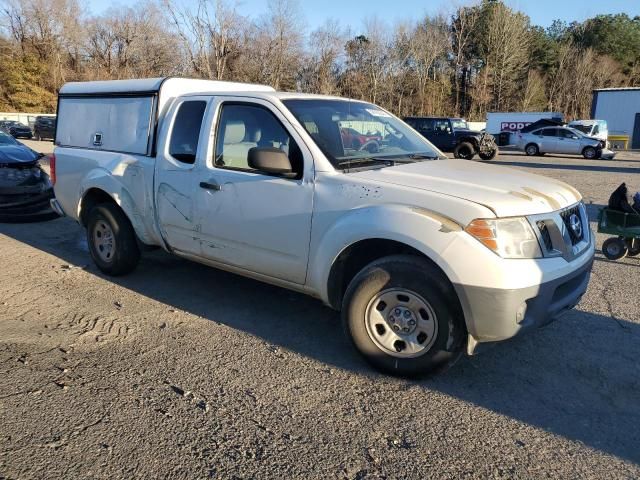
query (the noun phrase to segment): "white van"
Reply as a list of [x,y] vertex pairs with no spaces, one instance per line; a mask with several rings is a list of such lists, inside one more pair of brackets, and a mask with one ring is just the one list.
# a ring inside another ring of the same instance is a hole
[[606,120],[588,119],[590,120],[575,120],[569,123],[567,126],[578,130],[590,137],[596,138],[605,142],[607,150],[609,148],[608,135],[608,126]]

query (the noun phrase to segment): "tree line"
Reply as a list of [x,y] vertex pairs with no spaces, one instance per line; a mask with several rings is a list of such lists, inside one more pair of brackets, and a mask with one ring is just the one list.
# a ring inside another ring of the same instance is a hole
[[625,14],[596,16],[578,24],[555,21],[548,29],[533,25],[528,17],[497,0],[484,0],[443,13],[388,25],[378,17],[366,17],[360,25],[346,25],[337,20],[330,20],[308,33],[298,0],[271,0],[265,12],[247,17],[230,0],[196,0],[187,7],[177,0],[142,0],[133,6],[113,8],[95,16],[84,9],[80,0],[0,0],[0,110],[55,112],[57,90],[67,81],[118,79],[175,75],[266,84],[282,90],[339,95],[374,102],[399,115],[448,115],[483,121],[488,111],[560,111],[570,118],[588,118],[593,88],[640,85],[640,17],[631,18]]

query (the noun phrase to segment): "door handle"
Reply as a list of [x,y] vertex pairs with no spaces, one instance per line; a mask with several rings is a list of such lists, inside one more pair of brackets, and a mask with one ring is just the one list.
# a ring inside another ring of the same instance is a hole
[[210,182],[200,182],[199,186],[204,189],[208,190],[217,191],[221,191],[222,189],[221,185],[220,185],[213,180],[208,181]]

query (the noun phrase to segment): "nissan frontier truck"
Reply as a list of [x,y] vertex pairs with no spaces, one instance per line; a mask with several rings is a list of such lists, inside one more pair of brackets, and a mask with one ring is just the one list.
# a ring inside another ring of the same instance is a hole
[[[358,351],[377,369],[397,375],[421,375],[450,365],[456,358],[545,324],[576,305],[587,288],[594,255],[594,240],[580,193],[560,181],[515,170],[446,157],[416,131],[384,109],[367,102],[327,96],[277,92],[267,86],[175,78],[66,83],[59,92],[55,152],[50,165],[55,193],[54,208],[85,226],[91,256],[102,273],[115,276],[133,272],[146,246],[159,247],[172,254],[313,296],[342,313],[345,330]],[[345,143],[345,130],[367,141]]]

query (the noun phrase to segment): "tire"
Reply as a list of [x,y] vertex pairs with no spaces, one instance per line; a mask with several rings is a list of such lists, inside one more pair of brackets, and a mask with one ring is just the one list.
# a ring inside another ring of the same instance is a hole
[[611,237],[604,241],[602,247],[602,253],[607,259],[615,261],[625,257],[628,253],[627,246],[624,241],[624,240],[618,237]]
[[640,254],[640,238],[633,238],[635,239],[631,239],[627,240],[627,256],[632,257],[634,257]]
[[470,160],[475,156],[475,147],[469,142],[462,142],[456,146],[453,153],[455,158]]
[[42,137],[37,133],[35,135],[35,140],[38,141],[42,141]]
[[87,225],[87,239],[91,255],[98,268],[106,274],[113,276],[124,275],[134,270],[139,262],[140,256],[136,235],[129,220],[121,209],[115,203],[102,203],[93,207],[89,213]]
[[538,156],[540,153],[539,149],[537,145],[533,143],[529,143],[531,144],[526,145],[524,150],[527,156]]
[[498,149],[495,149],[490,152],[486,153],[481,152],[480,151],[479,156],[481,159],[486,161],[494,159],[498,154]]
[[351,147],[355,150],[359,150],[360,149],[362,145],[360,141],[357,139],[353,139]]
[[[416,256],[404,255],[394,255],[372,262],[360,271],[350,283],[345,294],[342,307],[342,316],[345,332],[361,355],[375,368],[388,374],[409,377],[423,376],[431,372],[440,371],[453,364],[461,356],[466,337],[466,331],[463,315],[456,295],[446,278],[433,264]],[[413,329],[407,333],[393,333],[395,328]],[[383,338],[387,339],[389,348],[385,348]],[[414,327],[408,326],[412,320]]]
[[596,159],[601,155],[601,151],[599,154],[598,149],[597,149],[593,147],[588,147],[584,148],[582,153],[584,158],[587,159],[591,160]]

